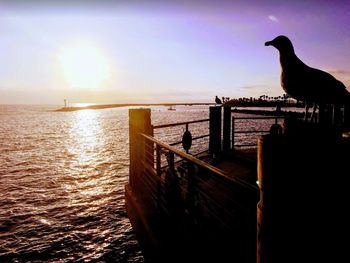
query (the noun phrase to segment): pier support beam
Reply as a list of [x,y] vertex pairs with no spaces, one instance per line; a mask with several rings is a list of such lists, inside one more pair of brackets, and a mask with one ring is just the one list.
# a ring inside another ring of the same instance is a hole
[[129,179],[130,186],[135,190],[138,190],[137,183],[142,172],[142,163],[146,155],[145,153],[146,149],[145,139],[139,135],[142,133],[153,136],[153,131],[151,123],[151,111],[148,107],[148,109],[129,109],[129,154],[130,158]]

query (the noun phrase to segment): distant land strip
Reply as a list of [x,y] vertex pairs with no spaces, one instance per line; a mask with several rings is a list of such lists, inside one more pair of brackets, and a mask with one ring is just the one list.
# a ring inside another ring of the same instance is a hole
[[126,104],[109,104],[95,105],[91,105],[79,107],[63,107],[52,111],[57,112],[64,112],[81,110],[90,109],[103,109],[110,108],[123,107],[142,106],[185,106],[204,105],[215,105],[215,103],[151,103],[145,104],[133,103],[130,103]]

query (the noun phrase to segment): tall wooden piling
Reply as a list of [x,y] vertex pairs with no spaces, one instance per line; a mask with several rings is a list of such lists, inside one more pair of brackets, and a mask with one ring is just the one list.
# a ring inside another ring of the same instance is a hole
[[346,212],[349,200],[346,183],[348,172],[346,156],[349,152],[349,145],[343,144],[342,140],[335,139],[331,133],[297,124],[297,128],[292,130],[297,133],[280,135],[268,135],[260,137],[258,141],[258,179],[260,191],[260,199],[257,210],[257,263],[284,262],[340,262],[342,257],[346,256],[347,252],[346,246],[342,240],[347,238],[345,233],[349,232],[348,218]]
[[209,151],[216,159],[221,153],[221,106],[211,106],[209,109],[209,119],[210,117],[209,124]]
[[142,163],[146,155],[145,153],[146,149],[145,139],[139,135],[142,133],[148,135],[152,135],[153,132],[151,122],[151,109],[129,109],[129,157],[130,155],[129,182],[131,187],[136,190],[138,181],[142,171]]

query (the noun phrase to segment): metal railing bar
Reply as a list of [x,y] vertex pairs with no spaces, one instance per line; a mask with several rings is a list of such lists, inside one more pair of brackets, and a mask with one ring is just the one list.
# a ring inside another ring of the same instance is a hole
[[201,120],[196,120],[187,122],[183,122],[167,124],[159,125],[152,125],[153,129],[156,129],[170,127],[184,125],[189,124],[196,123],[209,121],[209,119],[199,119]]
[[[203,135],[192,138],[192,140],[195,140],[207,137],[211,136],[208,134],[205,135]],[[172,146],[177,145],[182,143],[182,141],[177,141],[179,142],[175,142],[168,145]]]
[[236,146],[236,144],[233,146],[238,147],[244,147],[257,146],[257,144],[237,144]]
[[193,154],[193,156],[197,156],[203,154],[203,153],[207,153],[208,152],[208,148],[207,150],[204,150],[195,154]]
[[261,116],[257,117],[234,117],[235,120],[243,120],[258,119],[283,119],[287,117],[284,116]]
[[258,130],[260,131],[253,131],[245,130],[243,131],[235,131],[235,133],[241,133],[239,134],[248,133],[269,133],[269,131],[268,130],[262,131]]
[[143,137],[151,141],[172,152],[177,155],[190,161],[193,163],[210,171],[215,175],[229,182],[237,184],[254,191],[258,190],[258,187],[254,186],[239,178],[230,176],[225,172],[205,162],[198,159],[191,155],[181,151],[148,135],[142,134],[141,134]]

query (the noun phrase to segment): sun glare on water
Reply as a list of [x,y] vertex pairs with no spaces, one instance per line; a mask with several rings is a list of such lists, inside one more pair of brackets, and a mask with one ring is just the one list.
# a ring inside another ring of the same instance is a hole
[[100,87],[103,82],[109,79],[111,74],[109,65],[108,60],[101,50],[97,47],[93,45],[86,43],[78,43],[73,45],[67,46],[62,48],[59,55],[59,61],[62,71],[64,77],[70,87],[75,88],[96,88]]

